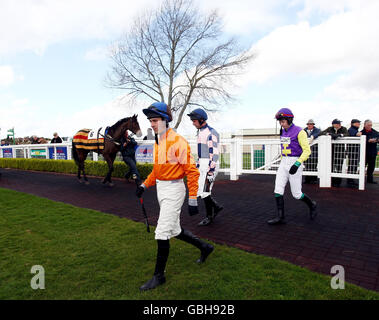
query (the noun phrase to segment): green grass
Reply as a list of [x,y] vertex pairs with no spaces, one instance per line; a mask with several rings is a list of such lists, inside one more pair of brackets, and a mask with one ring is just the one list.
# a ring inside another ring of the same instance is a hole
[[[245,252],[236,248],[218,245],[205,264],[198,266],[195,262],[199,254],[197,249],[176,239],[171,240],[171,249],[166,272],[167,283],[154,290],[141,293],[138,288],[152,276],[155,263],[156,245],[153,233],[148,234],[143,224],[92,210],[84,209],[19,192],[0,188],[0,299],[229,299],[379,299],[379,294],[347,283],[345,290],[331,290],[329,276],[318,274],[280,260]],[[30,272],[32,265],[42,265],[45,270],[45,290],[32,290],[29,283],[34,275]]]

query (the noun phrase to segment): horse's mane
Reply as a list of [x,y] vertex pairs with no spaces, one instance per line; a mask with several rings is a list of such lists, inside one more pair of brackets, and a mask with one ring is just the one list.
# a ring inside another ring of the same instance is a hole
[[109,128],[109,129],[114,131],[118,129],[118,127],[130,119],[134,117],[134,116],[130,117],[127,117],[120,120],[110,127]]

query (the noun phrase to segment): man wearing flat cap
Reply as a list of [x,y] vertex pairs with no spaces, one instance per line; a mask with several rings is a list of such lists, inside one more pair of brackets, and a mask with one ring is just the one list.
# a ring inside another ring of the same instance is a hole
[[59,137],[57,132],[56,131],[53,135],[54,137],[51,141],[51,143],[62,143],[62,139]]
[[[358,166],[358,162],[359,158],[360,150],[359,142],[357,140],[357,144],[348,144],[347,146],[348,162],[348,168],[347,173],[350,174],[356,174]],[[359,130],[361,121],[357,119],[352,119],[351,122],[351,126],[348,131],[350,137],[359,137],[363,134]],[[347,181],[348,186],[354,188],[358,187],[358,183],[353,179],[349,178]]]
[[[345,157],[345,146],[342,144],[332,144],[332,173],[341,173],[342,169],[343,161]],[[349,136],[347,128],[341,125],[342,120],[337,119],[332,120],[332,126],[327,128],[326,130],[322,131],[320,135],[330,135],[333,140],[335,140],[339,138]],[[339,187],[341,184],[343,178],[332,177],[332,187]]]
[[[313,144],[312,146],[313,141],[320,135],[321,131],[319,128],[315,127],[315,123],[313,119],[309,119],[307,123],[307,127],[303,129],[306,132],[309,142],[311,150],[311,154],[308,159],[308,160],[304,162],[305,170],[313,172],[317,172],[318,154],[318,144]],[[317,181],[317,176],[305,176],[305,180],[304,183],[316,183]]]

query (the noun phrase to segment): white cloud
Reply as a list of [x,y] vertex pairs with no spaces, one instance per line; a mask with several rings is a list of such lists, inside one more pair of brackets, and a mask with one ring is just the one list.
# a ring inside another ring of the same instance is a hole
[[379,69],[379,64],[373,64],[372,68],[362,69],[357,70],[349,74],[338,77],[336,81],[331,85],[325,88],[324,92],[326,96],[337,97],[344,101],[356,101],[367,102],[371,100],[379,98],[379,74],[377,70]]
[[342,10],[318,25],[312,27],[307,20],[295,24],[277,28],[268,35],[257,42],[251,50],[258,55],[246,76],[240,80],[246,84],[251,83],[267,84],[273,79],[280,79],[285,80],[286,75],[298,75],[308,81],[315,76],[333,75],[337,73],[344,73],[335,82],[325,89],[324,94],[331,98],[366,101],[373,98],[377,98],[379,94],[378,60],[379,44],[379,21],[376,16],[379,11],[379,1],[373,1],[361,2],[361,7],[349,5],[350,1],[339,1],[339,6],[335,7],[332,3],[328,8],[326,2],[322,1],[306,12],[310,12],[316,8],[333,11],[339,7],[344,8],[349,7],[350,11]]
[[[359,8],[362,2],[363,1],[351,0],[332,0],[334,1],[326,0],[293,0],[291,5],[303,5],[303,9],[297,13],[298,17],[302,19],[308,18],[315,14],[326,15],[334,14]],[[373,0],[364,0],[366,3]]]
[[379,103],[374,103],[363,108],[361,103],[357,102],[331,101],[333,100],[315,100],[313,101],[294,101],[289,104],[295,116],[295,123],[300,126],[305,126],[308,119],[314,119],[317,127],[324,129],[331,126],[332,120],[336,118],[342,120],[342,125],[348,128],[350,127],[350,123],[352,119],[356,118],[362,121],[365,119],[370,118],[375,119],[379,108]]
[[[160,2],[153,0],[128,1],[124,0],[67,0],[63,1],[45,0],[1,0],[0,21],[0,55],[29,50],[33,51],[38,54],[42,54],[49,45],[75,39],[114,39],[121,35],[130,25],[136,15],[158,6]],[[286,0],[237,0],[233,1],[225,0],[212,0],[202,1],[196,0],[200,7],[207,11],[218,8],[224,18],[226,31],[237,34],[248,34],[255,30],[267,30],[281,24],[286,20],[278,8],[286,4]]]
[[224,19],[225,31],[236,34],[248,34],[252,32],[268,30],[281,24],[286,20],[279,10],[282,5],[286,4],[287,0],[267,0],[263,1],[259,0],[236,0],[232,1],[228,0],[208,0],[206,1],[198,1],[200,7],[208,11],[217,8]]
[[84,58],[87,60],[92,61],[96,61],[103,60],[108,58],[110,49],[107,47],[97,47],[93,49],[86,52]]
[[15,79],[15,74],[12,67],[10,66],[0,66],[0,86],[8,86],[14,83]]
[[0,21],[0,55],[10,54],[16,52],[29,50],[42,54],[49,45],[67,40],[78,39],[107,39],[118,35],[127,28],[132,20],[134,15],[144,8],[153,6],[156,2],[152,0],[140,0],[137,2],[121,0],[83,0],[79,1],[75,0],[56,1],[52,0],[20,0],[16,1],[10,0],[1,0]]
[[108,103],[102,105],[98,105],[71,113],[64,110],[54,110],[54,112],[47,112],[42,108],[34,104],[28,98],[23,98],[10,100],[11,97],[0,97],[1,105],[9,105],[9,108],[2,110],[2,114],[0,118],[1,137],[4,137],[6,129],[15,127],[16,137],[22,137],[36,135],[51,138],[53,133],[58,132],[60,136],[72,136],[79,130],[85,128],[95,129],[101,127],[111,126],[119,120],[126,117],[132,116],[136,112],[132,110],[140,110],[138,113],[138,120],[144,136],[149,125],[149,122],[142,112],[142,110],[146,105],[139,104],[135,105],[128,104],[127,100],[121,96]]

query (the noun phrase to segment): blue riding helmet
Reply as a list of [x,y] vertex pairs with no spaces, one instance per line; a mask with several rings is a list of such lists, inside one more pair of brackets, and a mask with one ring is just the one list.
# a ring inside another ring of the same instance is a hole
[[152,104],[147,109],[143,109],[143,113],[147,116],[148,119],[156,117],[160,117],[165,119],[167,122],[171,122],[172,120],[172,118],[168,111],[168,107],[166,103],[162,102],[155,102]]
[[199,108],[194,110],[190,113],[186,115],[189,116],[191,120],[206,120],[208,119],[207,114],[203,109]]

